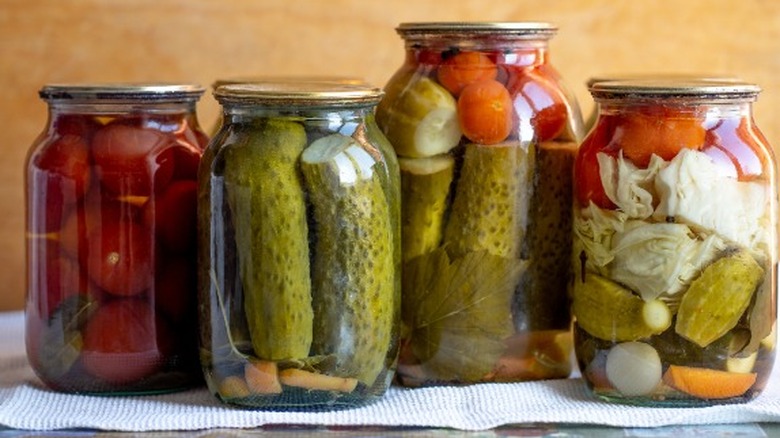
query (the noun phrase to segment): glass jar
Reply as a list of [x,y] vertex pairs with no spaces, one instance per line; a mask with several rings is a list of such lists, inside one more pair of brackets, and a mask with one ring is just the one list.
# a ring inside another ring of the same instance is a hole
[[576,357],[586,382],[594,394],[602,399],[630,404],[683,406],[741,402],[757,397],[766,384],[775,356],[777,237],[777,173],[772,151],[753,120],[752,105],[760,90],[757,86],[733,80],[701,80],[647,79],[595,83],[590,90],[599,107],[598,122],[583,142],[573,168],[575,189],[573,267],[575,278],[572,290]]
[[557,29],[545,23],[406,23],[396,29],[405,42],[405,61],[385,86],[386,95],[377,108],[377,120],[398,155],[402,184],[403,336],[397,376],[402,384],[409,386],[517,381],[565,377],[571,372],[570,314],[567,304],[571,242],[571,168],[582,131],[581,113],[549,60],[548,42]]
[[197,168],[207,140],[196,119],[196,103],[204,91],[200,86],[169,84],[97,84],[93,85],[47,85],[40,90],[40,96],[48,105],[48,124],[29,150],[25,166],[27,271],[26,342],[31,366],[47,386],[65,392],[116,394],[147,394],[183,389],[203,381],[197,362],[196,257],[196,232]]
[[374,109],[383,92],[366,86],[295,82],[271,82],[219,86],[214,95],[223,107],[224,124],[207,149],[200,169],[199,210],[201,361],[209,388],[223,402],[246,407],[279,410],[330,410],[366,404],[384,394],[393,377],[398,348],[400,300],[400,216],[398,167],[391,148],[374,122]]

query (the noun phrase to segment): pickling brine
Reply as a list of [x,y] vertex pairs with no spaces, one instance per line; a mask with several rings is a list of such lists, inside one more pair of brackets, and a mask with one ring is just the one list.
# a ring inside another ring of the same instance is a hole
[[759,92],[758,87],[732,80],[651,79],[593,83],[590,90],[599,106],[599,119],[583,143],[575,161],[575,188],[572,307],[575,319],[575,350],[583,375],[594,394],[606,400],[643,405],[701,405],[747,401],[757,396],[766,384],[775,358],[777,235],[777,175],[772,150],[752,119],[752,103]]
[[571,248],[571,170],[583,126],[577,103],[567,92],[549,60],[548,42],[557,29],[544,23],[406,23],[397,27],[406,44],[406,60],[385,86],[386,95],[377,108],[377,121],[399,157],[402,196],[403,332],[398,374],[401,383],[408,386],[530,380],[566,377],[570,372],[570,319],[566,291],[570,280],[569,259]]
[[224,109],[224,124],[205,152],[199,187],[200,235],[201,360],[209,389],[223,402],[246,407],[283,410],[325,410],[361,405],[377,399],[389,387],[397,354],[400,300],[399,181],[396,158],[373,120],[373,109],[382,91],[366,86],[318,82],[286,81],[273,83],[235,84],[218,87],[215,94]]

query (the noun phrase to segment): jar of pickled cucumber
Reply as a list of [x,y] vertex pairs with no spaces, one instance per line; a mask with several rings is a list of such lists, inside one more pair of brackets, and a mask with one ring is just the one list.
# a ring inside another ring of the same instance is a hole
[[207,139],[197,123],[196,104],[204,90],[200,86],[181,84],[88,84],[82,85],[47,85],[40,90],[40,96],[48,105],[48,122],[28,153],[25,170],[27,274],[26,341],[30,364],[42,381],[53,389],[67,392],[113,394],[148,394],[183,389],[202,382],[197,353],[196,262],[196,232],[197,168]]
[[548,42],[558,29],[546,23],[405,23],[396,28],[405,42],[406,60],[385,86],[386,95],[377,108],[377,121],[399,157],[402,190],[403,332],[398,374],[401,383],[408,386],[518,381],[564,377],[570,375],[570,314],[567,303],[571,244],[571,169],[582,132],[582,118],[575,100],[565,89],[549,58]]
[[400,304],[400,218],[398,165],[391,147],[374,122],[374,109],[383,92],[365,85],[286,82],[222,85],[213,93],[223,108],[224,124],[205,152],[199,175],[201,361],[209,389],[223,402],[246,407],[279,410],[330,410],[361,405],[378,399],[387,389],[393,377],[398,348]]
[[774,361],[777,281],[777,171],[770,146],[753,120],[752,105],[760,90],[755,85],[733,80],[647,79],[599,82],[589,88],[599,107],[599,118],[579,149],[574,168],[575,191],[573,260],[574,283],[572,291],[576,358],[590,390],[601,399],[638,405],[681,406],[744,402],[757,396],[765,386]]

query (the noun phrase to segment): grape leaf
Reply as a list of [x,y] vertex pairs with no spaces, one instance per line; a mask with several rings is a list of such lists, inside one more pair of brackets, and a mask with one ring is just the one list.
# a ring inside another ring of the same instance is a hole
[[449,258],[446,249],[442,248],[411,260],[405,266],[402,307],[403,321],[411,329],[410,344],[412,351],[425,370],[434,380],[449,381],[478,381],[492,370],[497,360],[506,350],[505,339],[513,334],[511,308],[512,296],[527,263],[489,254],[487,251],[471,252],[453,260]]

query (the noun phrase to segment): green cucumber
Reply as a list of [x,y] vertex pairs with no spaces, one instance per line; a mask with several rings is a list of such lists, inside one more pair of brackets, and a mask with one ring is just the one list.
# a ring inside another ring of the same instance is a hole
[[467,253],[485,250],[491,254],[510,259],[519,259],[521,255],[521,248],[528,220],[528,208],[530,200],[534,158],[533,148],[523,146],[519,143],[504,143],[490,146],[474,144],[467,145],[459,178],[456,187],[450,215],[444,233],[444,241],[451,256],[457,258]]
[[737,250],[717,260],[705,268],[697,279],[693,281],[683,296],[679,307],[675,329],[678,334],[700,346],[705,347],[722,336],[735,327],[748,307],[755,291],[763,280],[764,271],[761,267],[746,250]]
[[268,360],[281,360],[307,357],[311,348],[313,316],[312,312],[308,232],[305,198],[297,165],[298,159],[306,144],[306,135],[302,124],[285,120],[269,119],[252,128],[242,140],[223,149],[224,185],[235,234],[239,273],[243,287],[244,307],[253,348],[258,358]]
[[441,243],[445,213],[447,208],[451,183],[453,179],[454,159],[448,155],[440,155],[435,157],[425,158],[400,158],[399,163],[401,171],[402,227],[402,258],[404,262],[435,250]]
[[315,141],[301,155],[301,167],[313,209],[315,236],[312,274],[314,319],[313,355],[334,355],[336,359],[333,368],[324,372],[342,377],[354,377],[370,387],[385,368],[392,337],[396,313],[396,268],[394,257],[392,218],[382,183],[381,169],[371,155],[355,139],[339,134],[333,134]]

